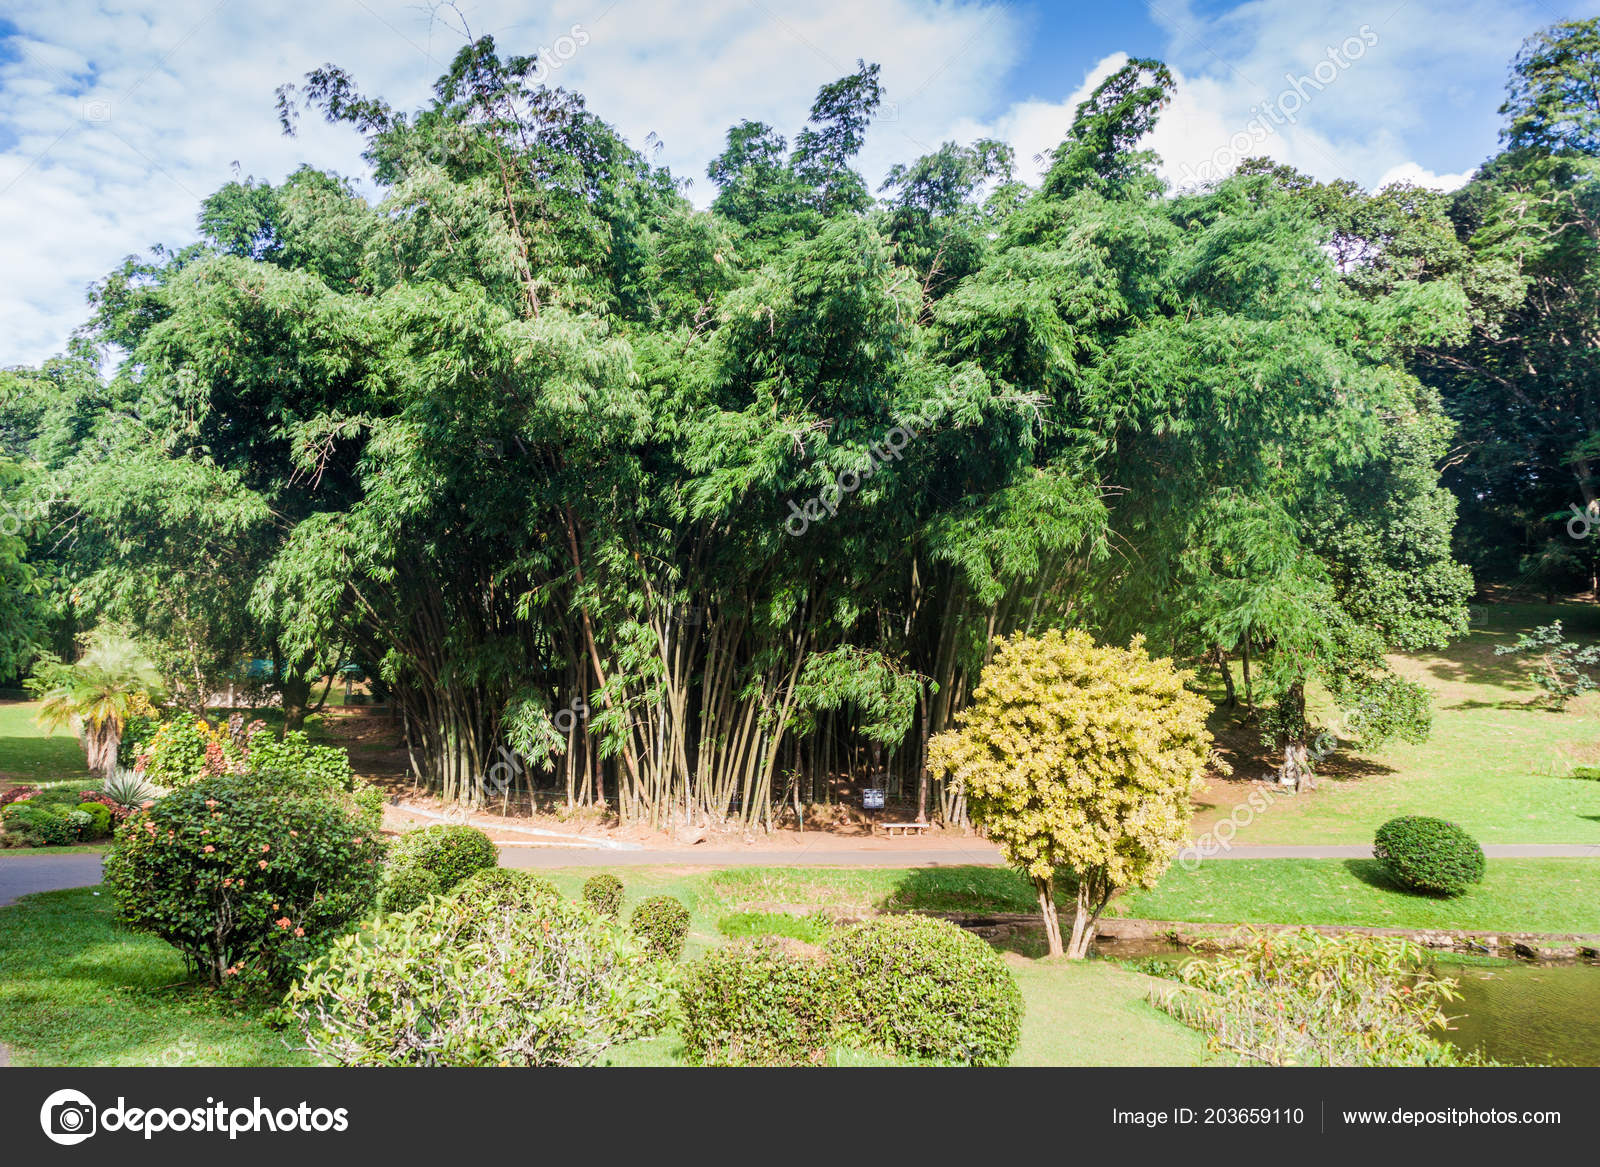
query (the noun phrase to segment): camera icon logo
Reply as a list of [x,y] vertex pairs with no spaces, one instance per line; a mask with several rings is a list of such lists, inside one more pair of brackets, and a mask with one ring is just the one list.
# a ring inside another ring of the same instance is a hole
[[94,1135],[97,1129],[97,1107],[87,1096],[77,1090],[63,1089],[50,1094],[41,1107],[40,1122],[45,1135],[54,1143],[67,1146],[79,1144]]

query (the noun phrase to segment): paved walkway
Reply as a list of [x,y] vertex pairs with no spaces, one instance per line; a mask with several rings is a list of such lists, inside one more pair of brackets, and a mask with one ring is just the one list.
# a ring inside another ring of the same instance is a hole
[[[721,850],[693,848],[620,852],[561,847],[501,847],[502,865],[523,868],[598,866],[604,867],[661,865],[723,867],[755,866],[932,867],[966,865],[1004,865],[998,848],[977,840],[969,847],[920,848],[913,842],[903,849],[835,847]],[[1371,858],[1371,845],[1239,845],[1201,859]],[[1491,844],[1483,847],[1488,858],[1567,857],[1600,857],[1600,845]]]
[[102,856],[98,853],[68,853],[44,855],[0,855],[0,906],[10,904],[20,897],[38,892],[98,885],[102,880]]
[[[730,867],[749,866],[930,867],[972,865],[1004,865],[998,849],[975,839],[970,846],[921,847],[913,840],[905,848],[881,846],[856,848],[833,846],[724,850],[694,848],[626,851],[544,846],[501,846],[502,864],[516,868],[656,866]],[[0,907],[37,892],[96,885],[102,881],[102,856],[96,852],[46,855],[0,855]],[[1370,845],[1240,845],[1202,859],[1370,858]],[[1489,858],[1569,857],[1600,858],[1600,845],[1489,844],[1483,848]]]

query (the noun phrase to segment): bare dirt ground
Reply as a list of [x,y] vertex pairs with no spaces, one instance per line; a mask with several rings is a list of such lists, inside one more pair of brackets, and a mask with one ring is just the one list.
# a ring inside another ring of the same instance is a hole
[[[747,832],[677,824],[662,829],[618,825],[609,813],[596,808],[579,808],[569,813],[558,801],[544,801],[532,807],[524,794],[503,807],[497,800],[473,814],[471,820],[497,842],[545,847],[557,842],[528,831],[550,832],[575,839],[624,843],[655,852],[681,849],[688,857],[697,848],[719,851],[812,852],[832,850],[891,854],[910,851],[958,854],[980,840],[970,832],[948,831],[935,824],[919,835],[889,838],[876,830],[874,822],[899,822],[915,820],[915,808],[890,806],[876,815],[841,803],[807,808],[805,830],[795,829],[792,811],[784,824],[770,831]],[[385,829],[399,833],[441,821],[440,816],[460,817],[450,806],[414,787],[397,723],[381,708],[328,709],[322,723],[331,738],[348,749],[356,774],[386,789],[391,801],[385,815]]]

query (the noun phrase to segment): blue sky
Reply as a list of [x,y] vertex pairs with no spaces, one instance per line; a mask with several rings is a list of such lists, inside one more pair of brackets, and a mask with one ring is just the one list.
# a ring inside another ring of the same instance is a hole
[[592,108],[638,144],[652,131],[664,142],[660,158],[693,182],[688,194],[703,205],[712,195],[703,171],[731,122],[756,116],[793,135],[819,85],[849,71],[858,57],[882,63],[888,102],[859,161],[869,180],[947,140],[997,135],[1013,144],[1023,165],[1058,142],[1078,101],[1129,54],[1166,60],[1179,77],[1177,97],[1148,142],[1176,183],[1227,171],[1240,152],[1270,154],[1324,179],[1346,177],[1371,187],[1396,178],[1451,187],[1494,150],[1507,65],[1524,36],[1551,22],[1600,14],[1600,0],[1380,0],[1332,5],[1289,0],[1048,3],[1041,0],[462,0],[446,9],[411,0],[323,0],[315,5],[239,0],[8,0],[0,24],[0,364],[34,363],[58,351],[84,314],[84,289],[130,253],[191,241],[199,200],[238,173],[277,180],[303,161],[362,178],[355,135],[308,119],[297,139],[279,134],[272,90],[329,60],[349,68],[363,88],[405,107],[417,106],[462,39],[462,23],[517,53],[552,48],[581,29],[550,81],[584,92]]

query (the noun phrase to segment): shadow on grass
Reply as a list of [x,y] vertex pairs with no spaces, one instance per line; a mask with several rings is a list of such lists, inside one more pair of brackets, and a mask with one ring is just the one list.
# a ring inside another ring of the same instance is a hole
[[[1029,912],[1037,910],[1037,901],[1031,885],[1017,872],[1008,868],[973,866],[910,869],[898,880],[878,906],[885,911],[971,912],[976,914]],[[1057,895],[1059,901],[1064,889],[1058,878]]]
[[1435,896],[1406,887],[1394,880],[1383,863],[1375,859],[1349,859],[1343,861],[1342,866],[1358,880],[1378,890],[1425,901],[1436,901],[1446,897]]

